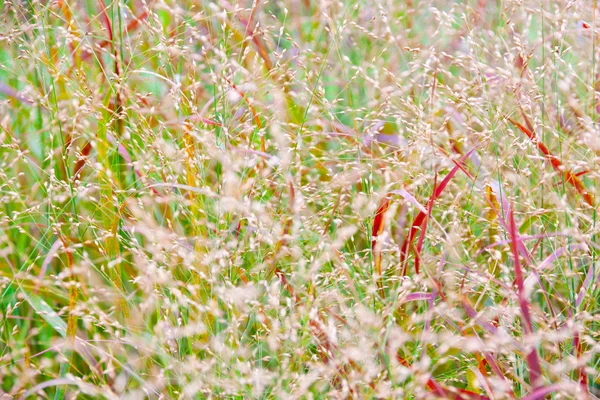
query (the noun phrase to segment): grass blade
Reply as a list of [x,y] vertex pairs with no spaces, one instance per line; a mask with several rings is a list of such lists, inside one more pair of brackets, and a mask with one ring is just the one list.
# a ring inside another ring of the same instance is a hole
[[[407,267],[406,262],[409,249],[419,230],[426,228],[427,218],[427,212],[420,211],[418,215],[416,216],[402,245],[400,253],[400,266],[402,270],[402,276],[405,276],[407,272]],[[449,182],[461,168],[461,164],[471,155],[478,146],[476,145],[464,155],[461,158],[452,169],[439,184],[435,188],[428,202],[428,208],[431,209],[435,201],[441,194]],[[419,275],[419,267],[417,262],[415,262],[415,273]]]
[[[515,276],[517,286],[517,290],[525,334],[527,336],[531,336],[534,332],[531,318],[529,302],[525,296],[525,291],[523,274],[519,258],[518,244],[519,240],[517,229],[514,217],[514,212],[512,207],[509,208],[509,235],[511,239]],[[528,353],[526,358],[529,365],[529,372],[531,384],[534,390],[538,388],[542,385],[542,378],[541,367],[536,349],[534,348]]]
[[523,133],[536,145],[538,149],[548,160],[554,169],[564,175],[565,181],[574,187],[576,191],[580,194],[586,203],[593,207],[594,205],[594,200],[592,195],[587,190],[576,174],[565,168],[560,160],[550,152],[548,148],[541,142],[533,130],[522,125],[516,121],[509,117],[505,117],[509,121]]
[[381,199],[373,222],[371,248],[374,260],[374,268],[377,278],[377,284],[381,294],[384,296],[383,281],[383,276],[381,268],[381,244],[378,237],[383,233],[385,222],[384,218],[389,206],[390,200],[389,194]]

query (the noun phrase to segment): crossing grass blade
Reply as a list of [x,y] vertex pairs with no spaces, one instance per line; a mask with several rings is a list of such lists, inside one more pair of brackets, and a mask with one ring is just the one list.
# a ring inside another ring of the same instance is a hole
[[[589,193],[577,175],[565,168],[559,158],[552,154],[549,150],[539,139],[533,130],[522,125],[511,118],[506,117],[508,121],[516,127],[530,139],[535,144],[538,149],[547,159],[555,170],[564,175],[565,182],[571,185],[582,197],[587,204],[593,207],[594,205],[594,200],[592,194]],[[529,123],[532,128],[533,126]]]

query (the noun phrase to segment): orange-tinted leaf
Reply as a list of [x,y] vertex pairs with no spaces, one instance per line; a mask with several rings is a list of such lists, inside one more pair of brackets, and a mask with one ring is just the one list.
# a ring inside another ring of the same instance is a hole
[[380,201],[374,220],[372,228],[372,241],[371,245],[375,266],[375,270],[379,278],[377,283],[380,290],[383,290],[382,274],[381,267],[381,244],[377,242],[379,237],[383,231],[384,227],[384,218],[389,206],[390,198],[388,193]]

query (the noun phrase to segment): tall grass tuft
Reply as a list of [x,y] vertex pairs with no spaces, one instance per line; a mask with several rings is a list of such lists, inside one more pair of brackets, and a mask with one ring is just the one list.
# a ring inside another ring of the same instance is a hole
[[123,0],[75,1],[5,0],[0,3],[0,379],[1,398],[91,398],[430,399],[595,399],[600,397],[600,289],[597,211],[600,152],[600,87],[597,0],[417,0],[397,1]]

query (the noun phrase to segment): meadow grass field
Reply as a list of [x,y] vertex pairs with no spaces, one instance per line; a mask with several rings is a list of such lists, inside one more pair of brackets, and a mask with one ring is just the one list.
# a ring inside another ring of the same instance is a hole
[[600,139],[599,11],[595,0],[213,0],[1,0],[0,7],[0,392],[2,399],[144,399],[597,399],[600,395],[600,291],[598,226]]

